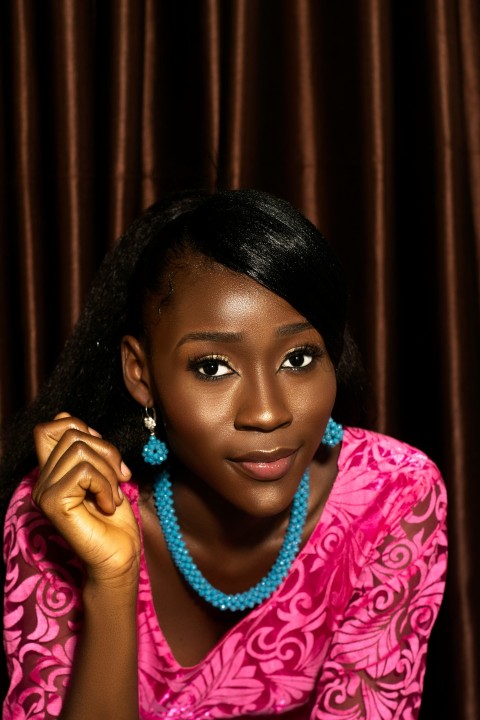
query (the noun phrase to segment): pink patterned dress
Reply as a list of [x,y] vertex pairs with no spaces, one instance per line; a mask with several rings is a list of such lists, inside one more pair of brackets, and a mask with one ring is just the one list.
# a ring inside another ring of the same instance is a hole
[[[420,705],[428,638],[442,599],[446,568],[446,498],[443,482],[435,465],[422,453],[398,441],[368,431],[347,428],[339,459],[339,472],[319,522],[278,591],[234,626],[197,666],[181,667],[166,643],[155,614],[145,559],[142,554],[138,610],[140,719],[169,718],[193,720],[242,717],[325,720],[384,720],[417,718]],[[3,720],[57,718],[70,674],[81,623],[82,567],[59,535],[32,503],[31,491],[35,478],[34,472],[21,483],[11,501],[5,527],[4,553],[7,569],[5,596],[5,641],[11,684],[3,708]],[[130,482],[125,490],[140,524],[137,486]]]

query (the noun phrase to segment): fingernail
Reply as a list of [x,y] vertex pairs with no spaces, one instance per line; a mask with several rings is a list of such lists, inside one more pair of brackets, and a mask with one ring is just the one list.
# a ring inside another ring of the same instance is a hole
[[131,474],[129,469],[123,461],[122,460],[120,468],[122,475],[127,476],[128,476]]
[[123,500],[124,496],[124,494],[120,486],[119,486],[117,490],[118,490],[118,494],[120,499]]
[[89,434],[90,434],[99,438],[101,438],[102,437],[100,433],[99,433],[95,430],[92,428],[88,426],[88,430]]

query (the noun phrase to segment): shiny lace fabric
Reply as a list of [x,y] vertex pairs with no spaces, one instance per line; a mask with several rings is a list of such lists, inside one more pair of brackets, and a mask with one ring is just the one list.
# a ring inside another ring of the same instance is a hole
[[[206,720],[287,715],[290,720],[417,720],[420,706],[428,639],[442,600],[446,570],[446,493],[439,470],[423,453],[396,440],[366,430],[346,428],[338,463],[339,471],[316,527],[295,559],[284,581],[268,599],[245,615],[194,666],[183,667],[172,652],[156,616],[146,558],[142,547],[137,608],[139,720]],[[4,556],[6,565],[4,636],[10,683],[3,707],[3,720],[39,720],[60,715],[82,629],[82,568],[75,555],[31,500],[35,471],[22,481],[11,500],[4,528]],[[142,532],[139,491],[135,481],[121,484]]]

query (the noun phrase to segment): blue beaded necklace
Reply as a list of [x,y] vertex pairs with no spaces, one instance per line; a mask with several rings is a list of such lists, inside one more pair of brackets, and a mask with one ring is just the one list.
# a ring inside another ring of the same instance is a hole
[[255,607],[269,597],[280,585],[287,575],[299,549],[308,511],[309,487],[309,470],[307,469],[302,478],[293,501],[290,519],[281,550],[274,564],[266,576],[254,586],[245,592],[233,594],[226,594],[213,587],[202,574],[191,557],[182,536],[173,502],[172,484],[168,472],[164,470],[154,482],[154,501],[167,546],[177,568],[187,582],[206,602],[221,610],[239,611]]

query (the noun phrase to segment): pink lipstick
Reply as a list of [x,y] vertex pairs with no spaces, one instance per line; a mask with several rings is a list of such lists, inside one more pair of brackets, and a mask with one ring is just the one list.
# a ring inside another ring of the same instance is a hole
[[234,459],[234,462],[239,465],[246,474],[255,479],[264,480],[277,480],[283,477],[290,469],[294,461],[296,454],[296,450],[284,449],[279,451],[260,453],[250,453],[240,458]]

